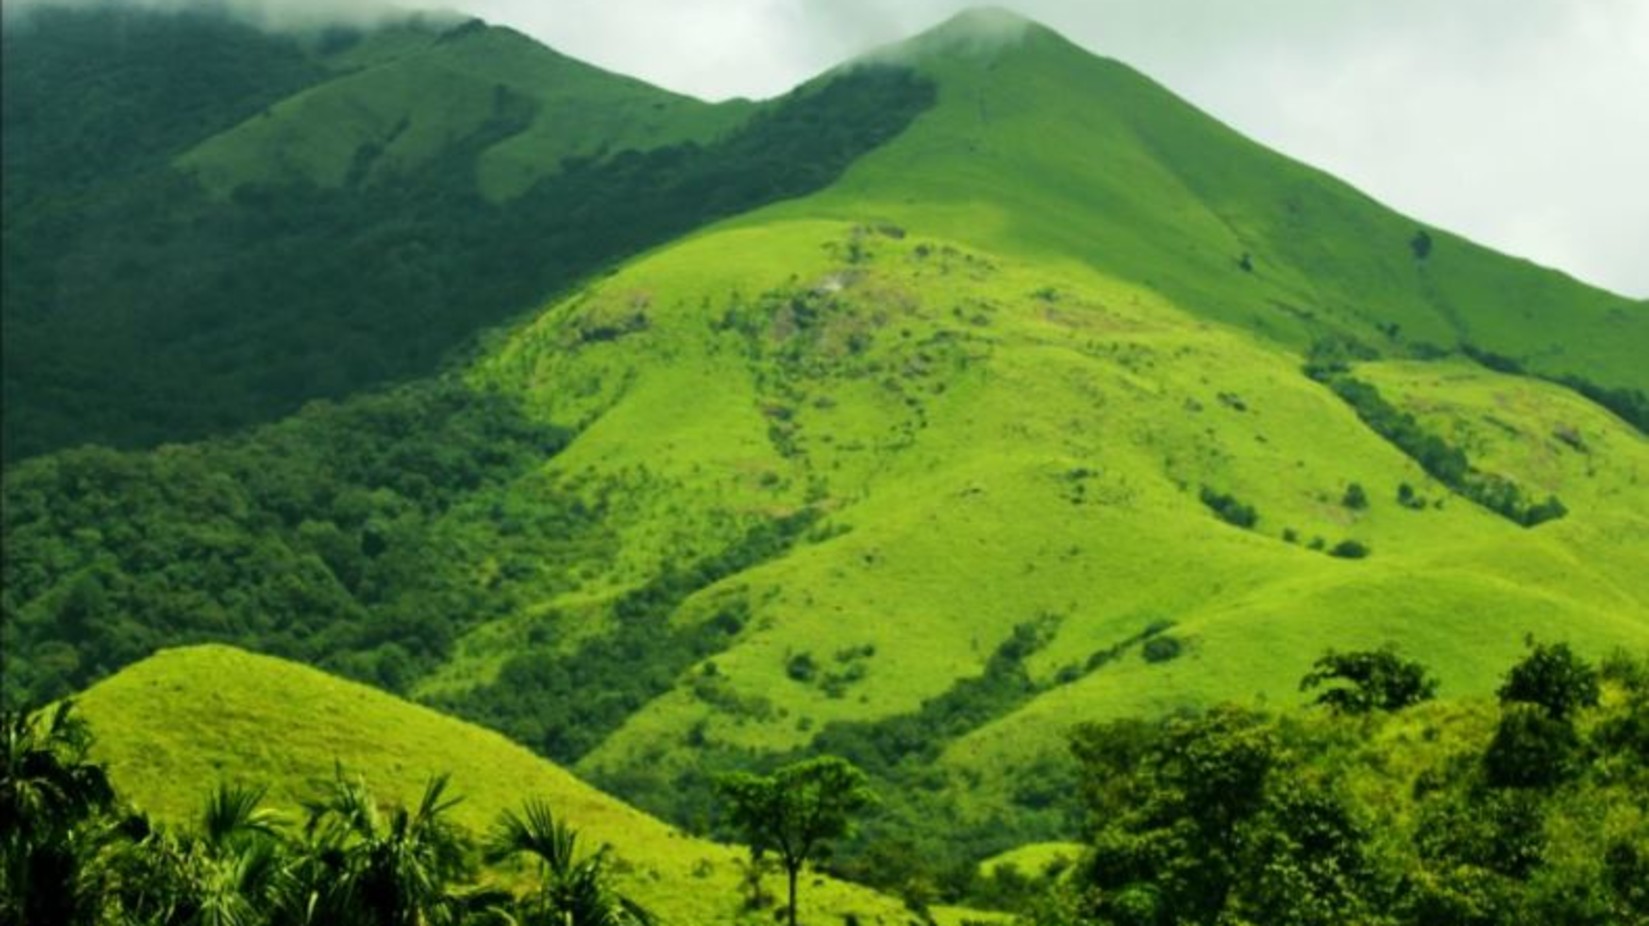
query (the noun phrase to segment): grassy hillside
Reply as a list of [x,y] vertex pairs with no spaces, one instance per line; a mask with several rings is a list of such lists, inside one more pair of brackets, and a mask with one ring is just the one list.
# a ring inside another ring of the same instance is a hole
[[[1251,142],[1121,63],[1095,57],[1051,31],[1001,12],[975,10],[916,40],[871,55],[871,59],[912,64],[940,84],[942,102],[896,144],[865,159],[832,192],[795,209],[804,215],[876,216],[991,249],[1038,259],[1069,258],[1162,293],[1187,310],[1299,347],[1326,330],[1347,330],[1372,341],[1451,348],[1461,341],[1525,360],[1538,371],[1578,373],[1612,386],[1646,387],[1649,378],[1634,351],[1649,340],[1649,308],[1519,260],[1511,260],[1440,230],[1424,229],[1333,178]],[[1414,246],[1421,231],[1430,239],[1423,258]]]
[[[491,199],[515,198],[541,179],[557,174],[569,158],[599,159],[622,151],[643,151],[691,141],[704,144],[735,127],[750,114],[746,104],[716,106],[665,92],[636,80],[606,73],[556,53],[515,32],[474,22],[455,31],[426,34],[418,45],[367,65],[349,67],[340,76],[291,97],[226,132],[211,137],[178,159],[178,167],[197,174],[208,189],[225,196],[242,184],[301,180],[332,188],[414,170],[441,156],[454,140],[474,134],[485,125],[499,98],[512,95],[530,102],[531,114],[522,129],[485,147],[474,166],[478,188]],[[354,66],[365,51],[333,51]]]
[[[541,797],[592,843],[613,845],[624,889],[672,924],[729,923],[761,915],[742,910],[737,863],[745,851],[694,838],[590,788],[565,771],[498,736],[364,687],[300,666],[223,647],[210,646],[163,652],[101,683],[77,700],[98,739],[93,758],[107,765],[121,795],[162,820],[191,820],[212,783],[271,784],[271,802],[293,814],[316,782],[327,780],[336,761],[363,775],[383,800],[414,803],[429,775],[451,772],[453,792],[465,798],[454,812],[455,821],[477,833],[485,832],[504,809],[517,809],[526,798]],[[802,894],[804,915],[822,921],[854,914],[867,923],[905,923],[908,917],[899,904],[866,890],[825,879],[810,879]]]
[[[711,233],[645,261],[545,315],[476,369],[477,383],[524,391],[534,413],[580,430],[550,478],[630,487],[606,519],[623,540],[609,579],[620,587],[728,544],[740,526],[788,511],[815,511],[819,526],[785,554],[696,593],[660,619],[689,626],[737,611],[746,628],[727,649],[700,660],[582,761],[581,767],[664,807],[708,753],[734,757],[832,744],[831,723],[893,722],[980,673],[1019,626],[1037,627],[1021,693],[992,706],[999,718],[938,735],[950,783],[997,793],[971,811],[1003,839],[1011,792],[1057,749],[1071,718],[1148,713],[1226,698],[1294,704],[1297,679],[1324,648],[1399,642],[1425,655],[1451,693],[1484,693],[1528,633],[1571,638],[1594,650],[1649,640],[1645,495],[1649,441],[1613,416],[1560,386],[1460,363],[1368,362],[1354,369],[1489,471],[1567,504],[1568,517],[1530,530],[1449,490],[1301,369],[1303,356],[1191,315],[1157,294],[1075,265],[1032,263],[891,230],[792,220]],[[532,743],[547,731],[494,706],[525,697],[510,664],[528,662],[505,621],[460,641],[452,667],[424,684],[434,694],[505,669],[493,689],[441,702],[494,719]],[[648,325],[616,342],[580,346],[571,332],[645,295]],[[1205,488],[1257,510],[1252,529],[1223,523],[1201,497]],[[1175,659],[1146,661],[1139,634],[1167,622]],[[1345,540],[1373,550],[1362,560],[1329,555]],[[566,615],[589,613],[587,590],[563,600]],[[1353,482],[1368,496],[1361,509],[1344,502]],[[792,670],[804,653],[817,671]]]

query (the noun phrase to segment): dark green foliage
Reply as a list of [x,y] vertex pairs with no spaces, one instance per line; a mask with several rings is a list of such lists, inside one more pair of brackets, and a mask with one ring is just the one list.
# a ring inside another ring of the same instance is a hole
[[7,655],[5,698],[42,700],[62,696],[166,646],[214,640],[318,664],[395,689],[441,659],[461,629],[509,601],[511,582],[505,577],[491,589],[477,588],[466,566],[441,547],[433,526],[457,510],[507,536],[512,555],[554,563],[568,537],[587,530],[594,513],[587,504],[546,486],[531,530],[508,533],[509,509],[475,508],[471,502],[542,463],[567,442],[565,433],[526,421],[511,401],[448,383],[432,383],[337,405],[317,405],[286,422],[237,439],[140,455],[88,448],[10,467],[1,486],[4,549],[0,628]]
[[804,683],[810,683],[817,677],[818,667],[810,653],[803,652],[792,656],[786,661],[786,673],[792,680]]
[[1414,779],[1391,735],[1407,739],[1415,733],[1414,718],[1328,716],[1305,722],[1226,707],[1158,721],[1127,720],[1078,728],[1073,741],[1089,816],[1089,855],[1072,880],[1026,908],[1038,926],[1197,926],[1366,923],[1387,926],[1515,926],[1552,923],[1613,925],[1643,921],[1649,837],[1640,813],[1649,769],[1631,759],[1632,747],[1607,734],[1626,721],[1649,689],[1649,662],[1622,655],[1611,660],[1610,680],[1622,696],[1561,721],[1534,703],[1511,703],[1492,738],[1432,724],[1444,711],[1421,721],[1427,741],[1446,730],[1451,739],[1429,751],[1434,758]]
[[1600,695],[1600,681],[1597,669],[1576,655],[1567,643],[1543,644],[1530,640],[1530,654],[1508,672],[1505,682],[1498,691],[1499,699],[1506,704],[1521,703],[1535,705],[1557,720],[1567,719],[1581,708],[1597,706]]
[[46,716],[35,719],[28,710],[0,710],[0,833],[0,924],[58,923],[73,926],[98,922],[96,897],[87,895],[92,882],[91,859],[98,849],[97,838],[87,824],[110,808],[115,800],[104,770],[87,759],[90,735],[73,710],[73,703],[65,700]]
[[1399,485],[1396,498],[1400,505],[1411,510],[1424,510],[1427,504],[1425,498],[1419,495],[1411,484],[1405,482]]
[[825,851],[829,843],[848,834],[856,815],[877,803],[864,774],[850,763],[836,756],[824,756],[780,767],[770,776],[736,773],[721,780],[720,787],[730,806],[729,817],[758,861],[767,852],[776,855],[788,878],[788,923],[797,926],[797,885],[802,866]]
[[0,715],[7,736],[4,768],[0,768],[0,812],[0,923],[63,926],[159,924],[238,926],[405,926],[552,922],[564,926],[651,926],[652,916],[613,888],[604,850],[580,859],[575,852],[577,836],[540,803],[529,801],[522,816],[509,811],[500,818],[486,849],[489,862],[524,855],[539,860],[539,882],[517,897],[507,890],[474,884],[479,856],[471,836],[451,823],[447,814],[461,799],[449,796],[445,776],[432,777],[415,807],[383,805],[361,779],[339,768],[305,803],[305,823],[295,829],[262,805],[267,789],[220,785],[209,794],[194,827],[163,828],[117,804],[103,768],[84,759],[89,740],[65,706],[33,722],[23,713]]
[[1323,382],[1328,382],[1335,377],[1349,372],[1352,363],[1377,359],[1380,352],[1349,335],[1319,338],[1311,344],[1303,371],[1311,378]]
[[726,549],[697,563],[671,567],[648,583],[616,600],[611,609],[612,629],[585,642],[570,654],[559,650],[551,640],[505,662],[496,681],[436,701],[439,706],[500,731],[550,757],[569,764],[584,756],[644,705],[671,689],[683,672],[696,663],[728,648],[747,622],[747,610],[739,604],[728,605],[703,622],[679,627],[670,618],[688,597],[732,575],[779,556],[801,539],[817,519],[817,511],[803,510],[784,517],[758,523]]
[[1239,908],[1251,921],[1276,926],[1324,926],[1358,921],[1369,908],[1367,897],[1378,878],[1369,846],[1370,830],[1355,814],[1352,801],[1340,790],[1321,781],[1304,780],[1274,783],[1263,811],[1253,820],[1253,831],[1243,851],[1245,869],[1255,872],[1252,883],[1243,885]]
[[1222,520],[1234,526],[1245,529],[1252,529],[1257,523],[1259,517],[1253,507],[1242,503],[1231,495],[1218,492],[1204,485],[1199,494],[1200,501]]
[[305,834],[315,849],[308,869],[299,879],[308,888],[318,921],[369,924],[373,926],[416,926],[431,919],[456,920],[460,902],[452,886],[474,878],[473,846],[467,836],[445,818],[458,799],[446,796],[447,778],[439,775],[428,782],[416,808],[395,807],[384,813],[362,778],[349,776],[339,767],[334,780],[308,804]]
[[1133,723],[1080,728],[1072,746],[1083,768],[1083,784],[1093,826],[1093,852],[1083,879],[1100,890],[1090,914],[1101,923],[1213,923],[1240,885],[1251,883],[1242,857],[1251,821],[1267,806],[1268,782],[1279,760],[1276,738],[1261,716],[1224,707],[1198,718],[1174,718],[1152,728]]
[[1402,659],[1393,646],[1378,650],[1338,653],[1331,650],[1315,662],[1312,671],[1301,680],[1300,691],[1311,691],[1329,686],[1315,698],[1315,703],[1345,714],[1364,714],[1374,711],[1395,711],[1432,699],[1435,695],[1438,683],[1419,662]]
[[1346,540],[1337,544],[1327,552],[1331,556],[1343,559],[1362,559],[1368,557],[1371,553],[1370,547],[1357,540]]
[[1540,797],[1532,793],[1476,788],[1468,786],[1436,795],[1425,801],[1413,839],[1418,858],[1446,870],[1453,866],[1473,866],[1505,878],[1524,878],[1541,863],[1544,844],[1544,810]]
[[1347,488],[1340,503],[1345,507],[1355,511],[1365,510],[1368,506],[1368,497],[1360,483],[1352,482]]
[[993,653],[980,676],[957,681],[950,690],[925,702],[919,711],[870,722],[840,721],[827,725],[813,740],[811,750],[842,756],[868,771],[877,781],[898,778],[900,768],[926,767],[936,760],[945,744],[1030,700],[1039,690],[1024,667],[1024,661],[1042,648],[1051,636],[1051,623],[1028,622],[1020,625]]
[[1142,655],[1146,662],[1155,664],[1171,661],[1177,658],[1184,652],[1185,646],[1183,641],[1171,635],[1163,634],[1152,638],[1146,641],[1142,648]]
[[1412,414],[1400,410],[1385,400],[1375,387],[1351,377],[1342,367],[1323,366],[1314,361],[1306,367],[1307,374],[1325,383],[1342,399],[1355,410],[1364,423],[1420,464],[1432,477],[1468,499],[1524,527],[1531,527],[1566,516],[1567,509],[1554,495],[1537,503],[1526,497],[1519,486],[1500,476],[1482,472],[1472,467],[1464,451],[1436,435],[1426,431]]
[[290,37],[275,35],[206,11],[159,15],[109,4],[88,10],[65,5],[35,7],[6,19],[0,58],[0,148],[3,152],[8,251],[16,242],[9,233],[15,214],[46,198],[95,195],[169,160],[204,138],[230,128],[278,100],[330,75]]
[[1490,370],[1510,375],[1525,375],[1527,371],[1521,361],[1514,358],[1492,352],[1488,350],[1476,347],[1468,343],[1460,344],[1461,352]]
[[1424,261],[1431,255],[1434,245],[1433,239],[1426,230],[1420,229],[1411,239],[1409,243],[1410,248],[1416,259]]
[[1572,723],[1530,704],[1514,703],[1507,706],[1484,758],[1485,776],[1490,786],[1502,788],[1551,788],[1568,779],[1576,769],[1581,741]]
[[[120,55],[88,62],[52,29],[7,35],[4,303],[4,455],[9,461],[86,441],[133,447],[194,438],[286,415],[312,398],[341,397],[374,385],[428,374],[479,331],[533,307],[606,265],[722,217],[822,188],[862,154],[892,138],[934,100],[934,88],[903,69],[865,67],[782,99],[716,143],[617,153],[600,161],[575,161],[508,204],[488,203],[475,188],[476,160],[485,149],[525,129],[534,117],[533,101],[507,91],[497,94],[489,120],[422,166],[333,190],[296,183],[243,186],[227,201],[215,200],[170,167],[169,156],[254,113],[283,88],[301,86],[314,69],[291,43],[235,26],[190,27],[211,18],[134,13],[75,15],[84,28],[117,35],[125,18],[161,33],[141,46],[167,63],[202,61],[198,69],[129,99],[109,89],[122,86]],[[84,178],[54,175],[52,164],[78,162],[36,151],[32,143],[123,152],[132,122],[159,122],[154,141],[141,141],[127,169],[99,173],[94,195],[76,193]],[[73,110],[64,127],[40,134],[10,130],[12,121]],[[175,111],[194,113],[171,129],[162,115]]]

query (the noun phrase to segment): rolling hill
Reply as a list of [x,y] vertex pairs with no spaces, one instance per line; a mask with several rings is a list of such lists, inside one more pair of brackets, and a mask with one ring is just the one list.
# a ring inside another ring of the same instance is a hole
[[[107,764],[123,797],[160,820],[180,823],[192,820],[212,783],[271,785],[270,804],[289,816],[297,815],[313,784],[331,776],[335,761],[362,775],[384,801],[414,802],[428,776],[451,773],[454,792],[464,798],[454,812],[456,823],[483,834],[504,810],[517,808],[530,796],[544,799],[589,841],[613,846],[624,889],[670,923],[735,923],[752,914],[742,908],[739,868],[744,849],[700,840],[632,809],[503,738],[357,684],[335,679],[308,668],[219,646],[164,651],[100,683],[76,700],[97,738],[93,759]],[[849,913],[868,923],[907,923],[909,916],[900,904],[865,889],[817,877],[802,896],[807,916],[839,919]],[[951,911],[942,919],[953,922],[963,911]]]
[[[665,242],[485,338],[443,380],[324,406],[243,435],[149,453],[67,452],[7,468],[6,643],[25,654],[34,693],[58,694],[170,644],[218,639],[321,663],[494,728],[639,806],[688,827],[703,819],[711,774],[829,750],[869,768],[892,800],[857,852],[974,863],[1017,845],[1071,837],[1075,805],[1064,741],[1072,723],[1230,701],[1293,707],[1299,679],[1322,651],[1395,643],[1428,664],[1450,696],[1486,695],[1532,634],[1592,653],[1649,647],[1649,442],[1643,431],[1649,308],[1403,218],[1332,178],[1249,142],[1144,77],[1008,13],[979,10],[808,84],[708,151],[714,179],[827,146],[834,153],[800,183],[680,216]],[[586,168],[644,178],[673,167],[655,153]],[[234,133],[185,157],[236,158]],[[298,100],[273,117],[301,127],[308,104]],[[667,187],[691,202],[722,181]]]

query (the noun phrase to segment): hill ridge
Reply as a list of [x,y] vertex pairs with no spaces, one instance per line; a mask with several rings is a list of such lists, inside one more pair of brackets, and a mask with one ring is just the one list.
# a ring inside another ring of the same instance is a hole
[[[220,645],[165,649],[107,679],[75,698],[96,739],[92,758],[105,764],[120,795],[161,820],[178,823],[192,818],[215,780],[238,785],[271,785],[272,806],[293,811],[312,785],[331,776],[335,760],[364,779],[383,800],[413,801],[428,776],[451,773],[452,794],[463,799],[453,810],[454,821],[482,835],[504,808],[517,809],[529,798],[543,798],[588,841],[613,845],[621,881],[633,895],[669,923],[733,923],[744,915],[737,871],[745,850],[691,837],[613,799],[503,737],[357,683],[337,679],[310,668]],[[803,911],[814,917],[854,915],[869,923],[903,923],[902,906],[869,890],[818,877],[803,897]]]

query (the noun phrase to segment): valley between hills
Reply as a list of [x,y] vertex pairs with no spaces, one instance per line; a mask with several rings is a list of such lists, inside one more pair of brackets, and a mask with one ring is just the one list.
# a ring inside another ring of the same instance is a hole
[[[832,70],[774,101],[707,104],[584,65],[498,26],[428,17],[365,32],[274,35],[210,14],[62,10],[6,29],[4,693],[9,710],[73,698],[120,798],[169,826],[186,827],[213,781],[257,785],[292,814],[339,762],[402,804],[442,772],[465,797],[452,814],[473,832],[534,795],[614,854],[614,882],[667,923],[768,922],[780,897],[752,905],[725,782],[829,754],[860,768],[879,800],[803,882],[802,920],[821,923],[1635,923],[1649,918],[1649,347],[1649,307],[1401,216],[1330,176],[1250,141],[1132,69],[1003,10],[978,10]],[[1337,664],[1338,701],[1301,682],[1335,653],[1386,657]],[[166,46],[234,52],[192,57],[187,81],[155,54]],[[120,91],[86,62],[89,48],[136,76]],[[523,872],[494,864],[476,876],[517,885]],[[120,126],[141,118],[135,142],[110,154]]]

